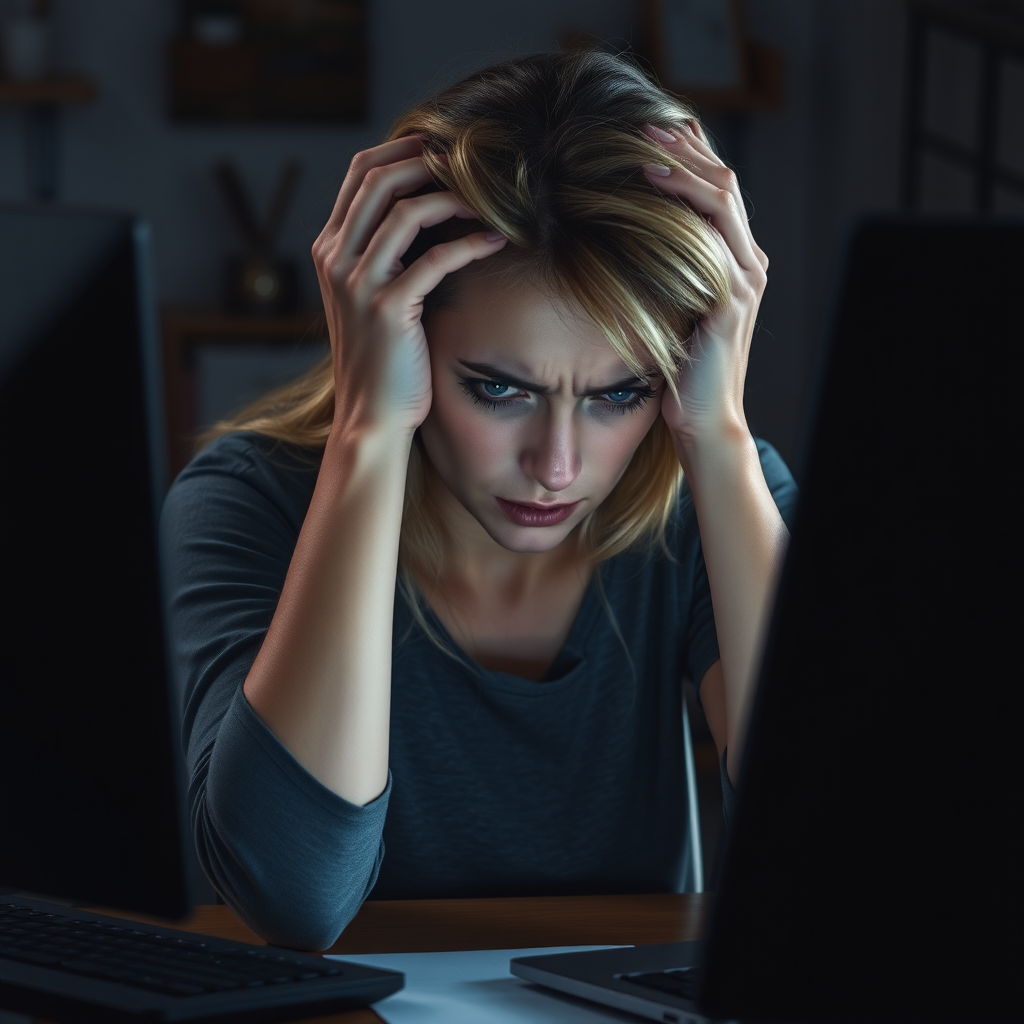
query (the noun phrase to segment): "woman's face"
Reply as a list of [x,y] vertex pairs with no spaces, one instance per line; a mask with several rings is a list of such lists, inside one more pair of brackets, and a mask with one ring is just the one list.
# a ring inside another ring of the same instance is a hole
[[[556,298],[535,287],[508,287],[479,276],[460,281],[456,307],[437,310],[427,325],[433,392],[431,410],[420,428],[423,445],[436,474],[455,501],[441,490],[449,525],[466,539],[483,540],[480,529],[502,548],[515,552],[552,551],[608,496],[625,471],[636,448],[659,416],[663,381],[653,372],[648,387],[634,377],[596,326]],[[523,505],[563,506],[553,514],[524,509]]]

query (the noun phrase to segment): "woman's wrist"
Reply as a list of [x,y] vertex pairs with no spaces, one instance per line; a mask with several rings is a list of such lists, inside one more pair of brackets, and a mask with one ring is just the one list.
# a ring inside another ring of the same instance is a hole
[[758,460],[756,446],[752,435],[744,419],[734,418],[722,421],[714,427],[685,433],[673,433],[673,444],[687,478],[699,477],[705,473],[742,465],[752,458]]
[[370,423],[354,423],[335,418],[327,441],[326,452],[351,454],[357,452],[363,457],[407,466],[415,431],[401,425],[384,422]]

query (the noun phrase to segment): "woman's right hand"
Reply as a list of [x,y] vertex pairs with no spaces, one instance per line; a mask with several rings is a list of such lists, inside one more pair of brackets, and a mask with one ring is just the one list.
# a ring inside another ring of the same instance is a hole
[[335,385],[334,430],[389,430],[413,433],[427,416],[432,396],[429,355],[421,317],[424,298],[445,276],[500,249],[506,241],[501,235],[489,241],[483,230],[431,248],[406,269],[400,260],[420,230],[453,217],[473,219],[477,216],[452,193],[443,191],[402,199],[431,182],[418,136],[407,136],[355,154],[331,216],[312,249],[321,289],[333,353]]

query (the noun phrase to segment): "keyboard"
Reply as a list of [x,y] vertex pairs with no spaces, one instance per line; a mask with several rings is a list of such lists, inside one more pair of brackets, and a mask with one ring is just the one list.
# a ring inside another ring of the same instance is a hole
[[0,1009],[67,1022],[165,1021],[274,1022],[317,1016],[365,1006],[398,991],[404,984],[403,974],[268,946],[259,946],[158,927],[16,897],[0,897]]

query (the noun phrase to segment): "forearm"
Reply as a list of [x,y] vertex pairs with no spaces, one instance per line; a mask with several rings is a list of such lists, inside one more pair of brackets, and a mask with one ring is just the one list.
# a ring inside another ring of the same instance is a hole
[[387,784],[393,613],[398,550],[410,437],[374,433],[355,438],[335,432],[328,441],[313,497],[301,530],[273,619],[242,689],[253,710],[295,758],[321,783],[353,804],[364,805],[378,797]]
[[775,586],[789,534],[765,480],[753,439],[745,426],[737,426],[708,440],[675,443],[693,497],[710,588],[720,655],[725,709],[725,736],[720,738],[720,746],[728,748],[728,771],[734,783],[738,775],[763,638],[774,597]]

